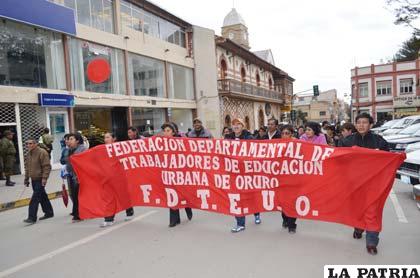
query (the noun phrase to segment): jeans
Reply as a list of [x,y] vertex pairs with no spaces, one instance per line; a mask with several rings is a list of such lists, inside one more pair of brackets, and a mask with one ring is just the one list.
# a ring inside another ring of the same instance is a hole
[[37,213],[39,204],[41,204],[42,211],[43,211],[45,215],[50,216],[54,214],[52,206],[44,187],[42,184],[42,180],[32,180],[33,195],[32,195],[29,206],[29,216],[28,218],[34,221],[38,220],[37,219]]
[[[379,242],[379,232],[371,231],[366,231],[366,246],[377,246]],[[356,231],[360,233],[363,233],[364,231],[363,229],[355,228],[355,232]]]
[[79,185],[74,179],[70,178],[69,179],[69,189],[71,197],[73,204],[72,212],[73,218],[77,219],[81,218],[79,216],[78,199],[79,189]]
[[[235,217],[237,222],[237,226],[240,226],[245,227],[245,218],[246,220],[245,216],[241,216],[239,217]],[[254,216],[257,217],[261,214],[259,213],[255,213]]]
[[[133,216],[134,214],[134,210],[131,206],[131,208],[126,209],[126,215],[129,216]],[[110,216],[106,217],[105,218],[105,222],[113,222],[115,217],[115,215]]]

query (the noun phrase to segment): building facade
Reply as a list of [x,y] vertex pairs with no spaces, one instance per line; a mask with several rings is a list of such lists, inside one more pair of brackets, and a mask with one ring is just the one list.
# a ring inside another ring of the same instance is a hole
[[[301,114],[307,121],[311,121],[320,122],[327,121],[331,123],[336,123],[340,122],[345,119],[342,109],[342,105],[337,97],[337,91],[335,89],[321,92],[320,91],[320,95],[314,98],[313,93],[303,93],[294,95],[293,104],[293,109],[302,112],[297,112],[297,114]],[[298,124],[302,124],[304,119],[298,119]]]
[[395,118],[399,118],[412,115],[420,115],[420,90],[419,86],[420,74],[420,59],[412,61],[377,65],[373,65],[366,67],[357,67],[351,70],[352,102],[352,115],[353,121],[358,113],[366,112],[371,114],[376,122],[381,122]]
[[[105,0],[101,1],[87,0],[3,0],[0,9],[0,132],[9,129],[16,133],[17,162],[16,173],[23,172],[23,157],[27,150],[24,143],[30,137],[39,138],[43,128],[49,127],[55,139],[52,156],[53,165],[58,165],[61,152],[60,141],[65,133],[75,130],[81,131],[89,140],[91,147],[102,143],[103,134],[107,131],[113,131],[119,140],[125,140],[128,126],[135,126],[145,135],[153,135],[159,130],[162,123],[169,120],[177,123],[181,132],[186,132],[192,125],[192,119],[197,113],[194,52],[193,45],[193,26],[152,3],[136,0]],[[29,14],[21,8],[32,10]],[[216,84],[213,89],[217,93]]]
[[268,119],[273,118],[283,121],[289,120],[291,108],[291,97],[293,93],[293,85],[294,79],[285,72],[275,66],[273,57],[270,50],[251,52],[250,49],[248,29],[243,19],[234,8],[232,11],[225,17],[222,29],[222,36],[216,36],[216,53],[218,84],[218,88],[220,99],[221,125],[230,127],[233,119],[238,117],[243,119],[247,129],[252,130],[257,129],[267,124]]

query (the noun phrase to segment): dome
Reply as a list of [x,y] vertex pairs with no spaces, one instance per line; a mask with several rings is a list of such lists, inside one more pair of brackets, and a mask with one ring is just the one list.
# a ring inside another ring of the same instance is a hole
[[224,18],[223,27],[235,25],[240,24],[247,26],[244,20],[241,16],[236,10],[237,9],[233,8],[232,9],[226,17]]

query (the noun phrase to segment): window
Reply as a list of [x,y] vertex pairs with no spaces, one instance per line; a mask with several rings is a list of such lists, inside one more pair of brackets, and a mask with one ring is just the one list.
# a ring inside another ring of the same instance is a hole
[[304,97],[300,97],[299,96],[298,101],[301,102],[305,101],[305,98]]
[[369,93],[368,87],[368,83],[360,83],[359,86],[359,97],[362,98],[367,98],[368,96],[368,91]]
[[320,111],[319,114],[319,116],[326,116],[326,111]]
[[160,132],[160,127],[165,121],[165,109],[155,108],[132,108],[132,116],[133,126],[137,128],[144,136],[151,136],[156,134]]
[[165,78],[164,69],[164,65],[161,61],[134,54],[129,54],[129,80],[132,89],[131,94],[136,95],[158,97],[164,97]]
[[376,81],[376,86],[377,96],[388,96],[392,95],[392,81],[378,81],[377,83]]
[[62,89],[66,89],[63,44],[61,38],[61,34],[51,32],[6,20],[0,22],[0,85],[5,85],[42,88]]
[[401,79],[400,82],[400,94],[409,94],[413,92],[413,88],[414,84],[413,79],[409,78],[411,79]]
[[69,42],[70,46],[70,56],[71,74],[73,86],[76,90],[83,91],[88,91],[101,93],[118,94],[125,94],[125,88],[124,60],[122,51],[108,47],[80,40],[71,38]]
[[112,0],[52,0],[52,2],[63,5],[69,8],[74,9],[77,17],[77,22],[81,24],[85,25],[104,31],[112,33],[114,32],[114,26],[113,4]]
[[121,17],[122,25],[126,27],[131,28],[138,31],[142,31],[153,36],[185,48],[186,46],[186,41],[185,34],[184,30],[180,27],[154,15],[126,1],[121,0]]
[[169,78],[169,98],[182,99],[186,99],[190,100],[194,99],[193,76],[192,69],[180,66],[173,64],[169,64],[169,70],[168,74]]

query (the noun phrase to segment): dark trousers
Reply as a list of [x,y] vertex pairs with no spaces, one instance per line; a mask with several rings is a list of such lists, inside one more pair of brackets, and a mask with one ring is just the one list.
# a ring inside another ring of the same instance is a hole
[[[370,231],[366,231],[366,246],[377,246],[379,242],[379,232]],[[355,232],[356,231],[361,234],[365,231],[363,229],[355,228]]]
[[37,219],[37,213],[39,204],[41,204],[42,211],[43,211],[45,215],[52,215],[54,214],[52,206],[44,187],[42,184],[42,180],[32,180],[33,195],[32,195],[29,206],[29,216],[28,218],[34,221],[38,220]]
[[[238,216],[240,217],[235,217],[235,218],[237,222],[237,226],[241,226],[245,227],[245,218],[246,220],[245,216]],[[255,213],[254,216],[257,217],[261,214],[259,213]]]
[[[170,224],[179,224],[180,222],[180,214],[179,209],[170,209]],[[188,218],[191,219],[192,215],[192,209],[190,208],[185,208],[186,213]]]
[[78,200],[79,188],[79,184],[71,178],[68,179],[69,183],[70,195],[73,203],[72,214],[74,218],[78,219],[79,217],[79,210],[78,206],[79,204]]
[[282,212],[283,223],[287,224],[287,227],[291,229],[296,229],[297,225],[296,224],[296,218],[290,217],[289,217],[284,213]]
[[[126,209],[126,215],[128,216],[132,216],[134,215],[134,211],[133,207]],[[105,222],[113,222],[115,217],[115,215],[110,216],[106,217],[105,218]]]

